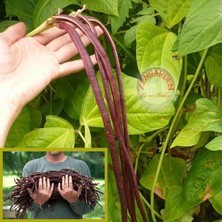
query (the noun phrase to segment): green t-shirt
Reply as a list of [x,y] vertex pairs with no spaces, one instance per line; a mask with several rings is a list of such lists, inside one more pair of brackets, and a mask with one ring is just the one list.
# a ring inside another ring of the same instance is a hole
[[[84,202],[79,200],[75,203],[71,204],[62,198],[61,198],[51,203],[46,203],[42,206],[39,206],[34,203],[32,205],[28,210],[30,213],[32,218],[38,219],[42,218],[47,219],[81,219],[83,214],[89,213],[93,208]],[[34,173],[34,172],[38,172],[57,171],[64,169],[69,169],[74,170],[83,175],[90,176],[90,172],[88,166],[84,161],[68,157],[64,162],[56,163],[49,162],[44,156],[40,158],[36,159],[30,161],[24,166],[22,176],[25,177]]]

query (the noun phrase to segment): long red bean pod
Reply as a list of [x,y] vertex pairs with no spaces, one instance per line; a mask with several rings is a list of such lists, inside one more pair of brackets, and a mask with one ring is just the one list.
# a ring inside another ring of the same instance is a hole
[[76,47],[80,54],[83,59],[84,65],[93,91],[99,108],[102,115],[103,120],[106,131],[106,135],[109,143],[110,144],[110,148],[115,176],[117,180],[117,185],[119,193],[121,203],[122,219],[123,222],[127,221],[127,207],[125,198],[126,196],[124,192],[122,179],[121,170],[118,157],[116,153],[116,148],[115,139],[113,131],[107,109],[104,101],[103,98],[101,90],[95,74],[94,67],[86,49],[79,36],[77,32],[69,25],[63,22],[61,22],[58,26],[66,30],[70,35]]
[[[54,21],[62,28],[66,30],[70,35],[83,60],[88,77],[103,119],[105,129],[108,142],[109,142],[114,172],[120,197],[122,213],[122,221],[127,221],[127,214],[126,209],[128,209],[131,216],[132,221],[136,221],[134,197],[137,202],[140,211],[144,221],[147,221],[144,209],[140,200],[137,180],[130,157],[130,153],[128,133],[126,117],[126,111],[124,102],[124,98],[120,66],[117,53],[114,42],[112,40],[109,33],[101,23],[95,19],[90,17],[87,19],[81,15],[74,17],[60,14],[53,17]],[[109,109],[107,111],[99,85],[95,77],[95,72],[89,56],[75,29],[66,23],[70,23],[81,30],[90,40],[95,47],[96,55],[102,78],[105,94]],[[97,37],[90,23],[91,22],[101,27],[111,46],[116,64],[115,63],[117,76],[118,86],[116,86],[116,82],[113,76],[111,65],[108,57]],[[120,149],[120,161],[118,157],[118,153],[116,149],[115,138],[117,139]],[[110,117],[112,121],[112,125],[110,122]],[[130,192],[132,196],[127,195]]]
[[36,172],[29,176],[15,179],[16,185],[12,186],[10,192],[4,199],[4,201],[11,200],[12,202],[10,209],[13,210],[17,210],[20,218],[24,218],[26,214],[26,210],[31,206],[33,201],[30,196],[28,192],[27,188],[31,188],[32,192],[37,192],[38,188],[39,179],[45,177],[50,179],[50,183],[54,183],[54,189],[51,197],[48,203],[61,197],[58,191],[58,183],[62,183],[62,177],[66,175],[71,176],[74,189],[78,189],[78,186],[82,185],[82,191],[79,197],[80,200],[85,202],[89,204],[93,208],[100,198],[99,195],[101,193],[97,188],[97,184],[93,182],[93,178],[79,174],[79,173],[69,169],[64,169],[59,171],[48,171],[43,173],[39,172]]
[[[116,126],[115,124],[115,128],[123,125],[121,115],[121,110],[114,110],[116,106],[118,109],[120,104],[118,104],[114,103],[114,107],[113,104],[109,91],[109,87],[110,88],[108,83],[107,78],[111,79],[111,84],[114,83],[115,79],[114,79],[112,74],[107,76],[105,70],[101,61],[101,57],[97,51],[95,51],[95,53],[99,67],[104,87],[104,89],[110,112],[112,119],[116,119],[118,121],[118,125]],[[121,162],[122,167],[124,184],[125,189],[125,193],[133,193],[132,187],[130,186],[128,181],[129,181],[128,177],[129,177],[125,168],[125,162]],[[131,216],[133,221],[135,221],[136,220],[135,207],[133,199],[133,195],[126,195],[127,201],[127,203],[129,207],[129,212]],[[91,23],[86,17],[79,15],[81,18],[88,26],[93,32],[96,36],[97,35],[94,27]],[[121,79],[121,72],[119,62],[117,59],[116,66],[120,68],[115,70],[120,78],[118,79]],[[117,86],[115,84],[114,86],[115,90],[117,90]],[[128,131],[126,135],[129,141],[128,135]],[[122,151],[120,156],[124,155]],[[124,105],[125,107],[125,103],[124,103],[120,106]],[[121,133],[124,133],[124,128],[123,126],[123,132]],[[114,49],[112,45],[112,47],[115,52],[115,47]],[[115,44],[111,43],[111,44],[115,46]],[[119,103],[119,100],[115,101]],[[121,90],[120,86],[118,89]],[[118,111],[119,115],[115,113],[117,113]]]

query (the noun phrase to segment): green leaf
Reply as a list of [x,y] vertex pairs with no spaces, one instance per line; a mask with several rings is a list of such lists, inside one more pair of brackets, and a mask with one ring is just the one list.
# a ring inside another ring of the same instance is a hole
[[6,147],[13,147],[17,145],[18,143],[25,135],[26,134],[35,128],[39,127],[41,123],[42,118],[41,113],[37,110],[31,107],[25,106],[22,111],[17,118],[13,124],[9,132],[5,146]]
[[44,126],[44,128],[41,128],[34,130],[27,134],[25,136],[17,146],[18,147],[40,148],[70,148],[74,147],[75,139],[74,129],[73,128],[71,124],[65,120],[59,117],[53,116],[47,116],[46,118],[46,122]]
[[186,202],[184,201],[185,197],[184,199],[183,187],[182,186],[174,185],[175,186],[171,186],[168,191],[163,214],[163,218],[164,222],[171,222],[176,220],[177,219],[178,219],[184,215],[187,208],[186,206]]
[[212,197],[221,191],[222,179],[222,151],[215,151],[213,152],[206,149],[201,149],[197,154],[193,161],[192,160],[192,165],[190,170],[184,182],[184,186],[185,200],[190,207],[191,208]]
[[171,28],[182,20],[187,15],[189,8],[191,4],[191,0],[176,0],[178,1],[172,0],[167,1],[163,0],[150,0],[149,2],[152,7],[158,11],[163,20],[166,27],[170,29]]
[[[129,131],[130,134],[140,134],[146,132],[155,130],[163,127],[167,125],[170,119],[174,113],[174,106],[170,103],[161,104],[161,101],[155,100],[156,104],[150,104],[149,98],[141,98],[139,94],[137,89],[138,85],[138,79],[128,76],[123,74],[123,82],[124,86],[125,100],[127,115]],[[95,127],[103,127],[103,122],[97,104],[96,106],[95,98],[93,93],[91,87],[90,87],[83,102],[82,110],[80,118],[80,123],[83,124],[83,116],[89,127],[90,126]]]
[[201,135],[201,132],[209,131],[222,132],[222,124],[221,120],[222,114],[222,110],[212,101],[208,99],[204,98],[196,100],[196,109],[192,114],[187,125],[186,125],[175,139],[173,142],[171,147],[180,146],[192,146],[198,143],[199,139]]
[[141,95],[138,89],[138,87],[140,80],[123,74],[123,79],[125,99],[126,108],[128,124],[129,132],[131,134],[140,134],[162,128],[167,125],[174,113],[174,107],[171,101],[165,101],[165,99],[155,99]]
[[207,55],[204,63],[206,70],[207,76],[211,84],[215,85],[217,87],[222,87],[222,66],[221,62],[222,58],[222,44],[218,44],[210,48]]
[[72,125],[67,121],[59,117],[50,115],[46,117],[46,122],[44,126],[46,128],[52,128],[56,127],[67,128],[72,128]]
[[176,35],[169,31],[165,29],[144,22],[140,24],[137,30],[136,36],[137,50],[137,62],[139,70],[141,74],[150,69],[155,68],[160,68],[167,71],[171,75],[173,79],[175,88],[177,88],[178,82],[179,82],[180,74],[182,66],[182,61],[180,60],[174,59],[174,54],[171,50],[174,43],[176,39]]
[[116,32],[122,25],[125,21],[129,14],[129,11],[132,7],[131,0],[119,0],[118,7],[118,12],[119,16],[118,17],[116,16],[110,16],[110,20],[112,29],[112,33],[116,33]]
[[101,1],[93,0],[82,0],[81,2],[86,5],[88,9],[94,11],[112,15],[116,16],[120,15],[118,13],[118,0],[99,0]]
[[220,214],[222,214],[222,200],[221,202],[222,198],[222,191],[218,193],[211,198],[209,200],[215,210]]
[[8,0],[6,1],[5,2],[6,12],[6,16],[16,16],[20,19],[18,20],[25,22],[28,27],[28,29],[31,29],[32,27],[33,12],[35,7],[37,3],[37,1],[29,0]]
[[206,144],[206,148],[212,151],[215,151],[222,150],[222,136],[219,136],[215,138],[208,143]]
[[180,35],[179,40],[178,52],[179,56],[184,56],[190,53],[202,50],[209,47],[217,44],[222,41],[222,29],[221,25],[222,21],[222,1],[218,0],[203,0],[201,1],[197,0],[193,0],[191,6]]
[[[155,193],[160,197],[164,199],[167,197],[169,189],[173,186],[176,185],[181,186],[183,183],[183,179],[185,175],[186,167],[186,162],[182,159],[166,156],[165,155],[161,166],[160,174],[155,188]],[[159,160],[159,155],[155,155],[148,164],[147,168],[145,170],[140,179],[140,184],[144,187],[150,190],[152,189],[154,177],[155,177],[157,167]]]
[[58,9],[60,9],[72,4],[76,4],[79,2],[76,0],[53,0],[53,4],[51,0],[39,0],[34,10],[33,15],[33,24],[35,28],[37,27],[44,22],[44,21],[58,12]]

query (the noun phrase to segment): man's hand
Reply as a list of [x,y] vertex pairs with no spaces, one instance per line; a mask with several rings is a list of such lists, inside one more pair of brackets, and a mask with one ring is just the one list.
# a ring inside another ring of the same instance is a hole
[[54,184],[51,184],[50,186],[50,181],[48,177],[47,179],[44,177],[39,179],[38,190],[33,193],[30,188],[27,188],[28,191],[30,196],[36,204],[41,206],[50,199],[51,196],[54,188]]
[[58,190],[61,196],[70,203],[74,203],[77,202],[78,199],[81,194],[82,190],[82,187],[78,187],[78,189],[77,191],[73,189],[72,177],[67,175],[63,177],[62,178],[62,185],[60,182],[58,185]]
[[[4,146],[5,139],[12,124],[24,106],[26,104],[38,95],[52,80],[69,74],[78,72],[84,68],[83,62],[81,59],[70,61],[71,58],[78,53],[78,52],[68,34],[65,34],[65,31],[58,28],[54,27],[34,37],[25,37],[26,29],[24,23],[19,23],[10,27],[0,34],[0,101],[1,105],[0,114],[0,147]],[[85,46],[86,45],[90,44],[90,40],[78,30],[77,30]],[[96,60],[94,55],[92,54],[91,59],[95,65]],[[102,31],[97,26],[98,35],[101,35]]]

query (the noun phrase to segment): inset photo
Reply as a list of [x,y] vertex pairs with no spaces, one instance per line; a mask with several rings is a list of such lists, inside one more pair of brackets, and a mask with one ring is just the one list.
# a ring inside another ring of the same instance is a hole
[[3,195],[3,219],[73,219],[81,219],[81,221],[106,221],[107,217],[106,213],[107,191],[106,187],[107,183],[107,156],[106,149],[100,148],[94,149],[74,149],[78,151],[63,151],[51,149],[44,151],[23,150],[21,151],[3,151],[2,157],[3,161],[2,189]]

